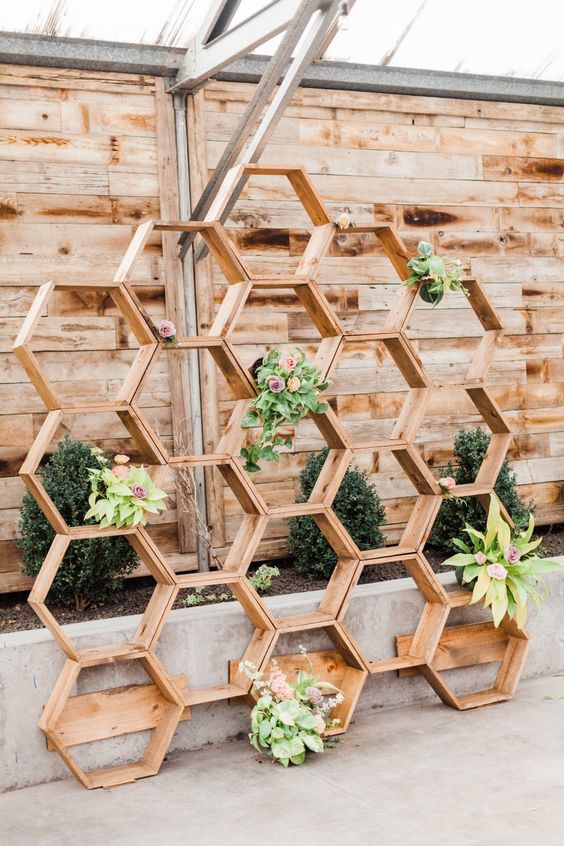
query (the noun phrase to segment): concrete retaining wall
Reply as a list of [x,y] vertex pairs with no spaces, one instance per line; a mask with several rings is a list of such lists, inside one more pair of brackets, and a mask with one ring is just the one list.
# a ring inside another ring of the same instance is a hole
[[[36,723],[63,664],[63,656],[45,629],[0,635],[0,791],[58,779],[69,775],[56,753],[47,751],[44,739]],[[221,605],[189,608],[172,612],[160,640],[157,652],[171,673],[186,672],[191,689],[225,682],[227,659],[240,657],[253,630],[236,602]],[[422,606],[421,597],[409,579],[358,586],[345,622],[371,659],[393,657],[395,634],[413,632]],[[533,677],[564,670],[564,571],[548,575],[550,594],[540,615],[533,610],[528,628],[533,640],[524,676]],[[171,750],[188,750],[224,740],[248,729],[249,707],[221,702],[193,708],[192,719],[179,725]],[[435,694],[421,677],[399,679],[394,672],[369,677],[361,697],[358,711],[380,710],[435,699]],[[131,639],[140,617],[131,616],[64,626],[67,633],[81,649]],[[139,755],[146,739],[142,733],[76,748],[75,753],[81,764],[89,768],[118,763]],[[134,662],[84,670],[79,679],[78,693],[147,680]],[[449,672],[449,682],[461,694],[482,688],[494,681],[495,664]],[[315,609],[320,593],[311,593],[270,598],[265,601],[280,617]],[[289,636],[280,643],[280,652],[295,651],[302,641],[310,651],[331,645],[323,632],[318,631]],[[488,619],[488,614],[478,607],[453,610],[448,624]],[[439,577],[447,585],[455,580],[451,573]]]

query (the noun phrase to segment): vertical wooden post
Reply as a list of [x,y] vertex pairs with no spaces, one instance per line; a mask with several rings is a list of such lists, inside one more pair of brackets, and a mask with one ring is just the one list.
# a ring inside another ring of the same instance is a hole
[[[155,103],[160,206],[161,219],[176,221],[179,217],[179,209],[174,119],[171,97],[165,91],[163,78],[155,78]],[[188,380],[188,368],[185,355],[170,355],[168,359],[173,437],[176,443],[182,444],[185,449],[192,452],[191,410]],[[182,266],[178,257],[177,236],[175,232],[161,232],[165,282],[165,298],[168,318],[174,321],[179,334],[185,335],[186,318],[184,303]],[[179,551],[184,554],[196,550],[196,538],[193,519],[185,512],[177,510]]]

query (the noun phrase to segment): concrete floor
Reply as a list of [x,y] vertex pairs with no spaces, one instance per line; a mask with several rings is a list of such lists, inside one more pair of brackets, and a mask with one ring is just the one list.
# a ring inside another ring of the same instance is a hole
[[438,703],[359,717],[337,749],[311,758],[305,766],[288,770],[260,759],[244,741],[177,755],[166,763],[157,777],[111,790],[87,791],[71,779],[0,795],[0,841],[3,846],[185,846],[249,846],[252,842],[269,846],[373,846],[378,843],[387,846],[495,846],[507,843],[511,846],[562,846],[564,842],[564,674],[522,683],[514,701],[460,714]]

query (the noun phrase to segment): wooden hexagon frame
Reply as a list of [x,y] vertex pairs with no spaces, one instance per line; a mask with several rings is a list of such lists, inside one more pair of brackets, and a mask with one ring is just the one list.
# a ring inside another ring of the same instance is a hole
[[[512,696],[526,656],[527,635],[505,620],[503,655],[498,632],[493,642],[489,625],[486,654],[499,656],[502,663],[494,689],[462,698],[452,692],[440,674],[463,652],[468,658],[484,640],[484,624],[445,628],[449,610],[470,600],[469,591],[446,592],[422,553],[443,496],[413,442],[433,385],[405,332],[418,288],[401,286],[381,333],[346,333],[314,279],[336,233],[324,204],[303,168],[252,164],[233,169],[229,185],[250,174],[287,176],[315,227],[294,275],[254,278],[211,210],[205,222],[148,221],[138,227],[111,284],[89,286],[109,291],[142,346],[116,402],[74,407],[62,403],[32,354],[29,343],[44,306],[55,287],[53,282],[41,287],[15,343],[15,351],[50,412],[21,470],[22,478],[57,532],[29,599],[67,657],[39,725],[76,777],[88,787],[112,786],[157,773],[179,719],[190,719],[192,705],[243,697],[252,702],[250,680],[233,661],[226,684],[191,691],[185,676],[171,678],[154,653],[157,640],[179,590],[200,585],[228,583],[255,630],[243,658],[267,672],[277,643],[282,635],[324,628],[336,647],[309,655],[321,676],[336,680],[345,694],[338,732],[346,731],[367,674],[399,669],[400,674],[421,672],[447,704],[466,709]],[[292,289],[322,337],[316,364],[328,376],[343,345],[351,341],[382,341],[410,388],[392,438],[354,446],[332,410],[312,417],[330,450],[326,464],[308,502],[269,508],[243,469],[238,453],[244,437],[240,422],[257,387],[238,356],[230,337],[252,289]],[[178,575],[168,568],[145,529],[102,530],[97,526],[69,528],[47,495],[36,471],[64,413],[91,409],[117,412],[157,466],[217,466],[241,503],[245,515],[221,571]],[[214,455],[171,457],[138,408],[138,398],[162,345],[158,332],[128,284],[132,268],[154,232],[198,232],[212,252],[228,283],[226,295],[207,335],[179,339],[178,350],[207,349],[229,383],[237,399],[233,413]],[[126,534],[158,583],[132,642],[79,651],[48,610],[44,601],[68,545],[75,539]],[[316,611],[277,619],[247,581],[246,574],[270,518],[309,513],[337,552],[338,562]],[[361,552],[336,516],[331,505],[355,451],[390,449],[418,491],[418,498],[398,545]],[[403,561],[426,602],[415,634],[398,637],[396,658],[370,662],[342,622],[363,568]],[[486,508],[511,438],[510,427],[484,383],[503,326],[478,280],[469,280],[470,302],[485,332],[462,386],[491,430],[493,438],[475,483],[457,489],[457,495],[475,495]],[[151,728],[154,735],[142,761],[86,774],[68,751],[73,745]],[[82,668],[137,660],[143,664],[154,683],[73,696],[71,692]],[[346,232],[375,234],[402,281],[409,276],[407,251],[395,231],[385,224],[352,227]],[[275,656],[282,668],[295,666],[296,656]]]
[[[21,327],[13,346],[13,350],[23,368],[33,384],[37,392],[49,410],[57,409],[86,411],[92,408],[106,408],[110,410],[117,404],[124,404],[130,402],[157,348],[157,342],[138,305],[137,299],[131,296],[131,292],[117,282],[103,283],[88,282],[83,284],[50,281],[40,287],[24,322]],[[31,347],[34,332],[53,293],[58,290],[89,292],[90,291],[106,291],[124,318],[140,345],[126,377],[115,400],[99,401],[78,404],[61,400],[41,366]]]
[[[39,722],[39,726],[51,747],[56,750],[75,777],[87,788],[110,787],[132,782],[158,772],[178,724],[185,711],[185,698],[181,689],[183,678],[172,679],[153,652],[140,649],[128,652],[107,649],[95,658],[76,661],[67,659]],[[152,736],[140,761],[86,772],[69,750],[75,746],[150,729]],[[83,668],[125,661],[139,661],[154,683],[147,685],[134,685],[72,696],[71,693]]]

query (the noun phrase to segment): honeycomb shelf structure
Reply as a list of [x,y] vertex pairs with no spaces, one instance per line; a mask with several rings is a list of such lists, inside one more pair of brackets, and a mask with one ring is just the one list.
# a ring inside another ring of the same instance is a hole
[[[107,283],[66,284],[49,282],[41,286],[15,342],[14,351],[46,407],[48,414],[19,473],[53,528],[55,537],[28,600],[61,648],[66,661],[38,724],[53,748],[86,788],[115,786],[157,773],[180,720],[190,719],[192,706],[222,700],[253,700],[250,680],[239,667],[241,658],[267,672],[274,657],[282,668],[293,669],[299,656],[279,653],[285,636],[323,629],[333,647],[310,655],[315,670],[339,686],[345,695],[335,732],[346,732],[368,673],[422,674],[444,702],[461,710],[507,699],[514,693],[529,645],[527,636],[506,619],[499,631],[491,623],[446,627],[450,610],[468,602],[468,591],[447,592],[428,563],[423,551],[444,495],[414,442],[435,387],[406,332],[416,302],[417,288],[401,285],[383,328],[376,332],[346,331],[316,280],[322,258],[329,252],[337,230],[306,172],[302,168],[249,165],[233,170],[234,184],[244,174],[286,177],[311,220],[313,232],[294,274],[255,278],[218,221],[221,197],[205,222],[149,221],[139,225],[113,280]],[[238,457],[246,435],[240,424],[250,400],[256,395],[256,383],[240,358],[232,337],[245,304],[253,290],[292,290],[321,337],[315,365],[329,377],[349,343],[381,343],[404,378],[408,390],[390,437],[358,440],[348,435],[333,409],[310,417],[329,449],[325,465],[307,502],[285,505],[268,505]],[[69,526],[43,487],[38,469],[65,415],[98,412],[117,414],[155,475],[184,467],[215,467],[241,506],[243,517],[222,569],[190,574],[175,574],[145,528],[101,529],[95,525]],[[140,345],[116,399],[77,405],[61,400],[33,352],[33,334],[53,292],[60,289],[107,292]],[[132,641],[82,651],[73,643],[47,606],[48,592],[70,544],[80,538],[126,536],[156,584]],[[228,282],[227,291],[207,335],[178,338],[178,348],[164,347],[129,283],[132,271],[154,232],[198,232]],[[182,355],[184,350],[208,350],[232,390],[236,403],[214,453],[172,456],[139,407],[139,397],[159,355]],[[194,690],[187,675],[172,676],[156,655],[156,645],[180,590],[219,584],[227,586],[254,628],[243,657],[225,655],[225,680],[223,684]],[[316,611],[279,619],[274,616],[247,579],[247,572],[270,520],[310,514],[339,559]],[[333,502],[345,473],[356,457],[366,451],[391,453],[417,491],[415,504],[399,542],[391,547],[361,551],[333,511]],[[397,656],[371,661],[344,624],[354,589],[365,567],[382,567],[400,562],[406,566],[425,603],[415,633],[396,637]],[[459,495],[474,496],[487,508],[511,439],[511,429],[484,382],[503,327],[480,282],[468,279],[469,301],[485,332],[460,388],[465,391],[493,435],[475,482],[457,489]],[[86,772],[71,750],[80,745],[141,731],[152,733],[141,760]],[[144,669],[149,682],[79,694],[73,693],[82,670],[119,663]],[[493,689],[459,697],[446,683],[443,672],[485,661],[499,661],[501,666]],[[354,226],[347,232],[377,237],[401,281],[408,277],[408,254],[397,233],[388,225]]]

